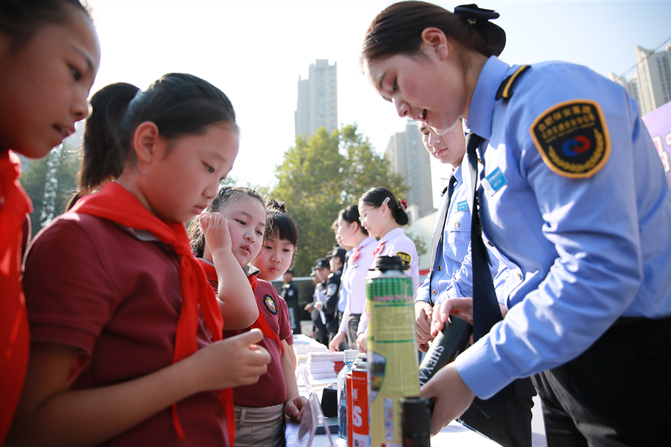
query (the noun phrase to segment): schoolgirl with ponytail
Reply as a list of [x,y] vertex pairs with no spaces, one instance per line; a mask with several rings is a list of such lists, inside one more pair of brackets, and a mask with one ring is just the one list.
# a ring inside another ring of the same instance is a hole
[[[483,292],[481,299],[496,298],[505,306],[502,322],[496,313],[478,312],[476,342],[422,387],[421,396],[436,398],[431,424],[434,432],[462,413],[476,397],[490,401],[519,378],[531,377],[543,403],[548,445],[661,445],[671,439],[671,425],[666,421],[671,394],[668,375],[671,355],[671,233],[659,228],[668,228],[671,217],[671,189],[657,150],[641,119],[639,106],[623,87],[583,66],[557,61],[512,66],[498,58],[505,40],[505,32],[490,21],[500,15],[472,4],[459,6],[452,12],[426,2],[410,1],[391,4],[374,19],[365,35],[360,59],[369,82],[383,98],[393,103],[400,117],[422,122],[442,136],[463,119],[470,133],[466,158],[475,174],[470,184],[482,186],[477,193],[481,229],[488,244],[503,255],[519,283],[499,298]],[[432,313],[432,335],[441,330],[450,313],[471,319],[473,315],[473,299],[449,299]],[[473,281],[484,285],[487,267],[477,260],[482,277]],[[475,238],[473,250],[487,255],[482,241]]]
[[222,341],[222,312],[203,270],[191,252],[184,222],[201,213],[216,196],[220,181],[228,175],[237,154],[239,137],[232,104],[220,90],[193,75],[173,73],[164,76],[142,92],[127,84],[111,85],[94,95],[92,116],[87,122],[84,161],[80,178],[81,196],[71,209],[39,233],[28,252],[25,269],[26,299],[33,342],[27,379],[9,445],[90,445],[97,444],[185,446],[208,445],[233,446],[234,434],[231,387],[253,383],[266,371],[269,354],[255,344],[263,337],[259,330]]
[[[399,256],[403,262],[405,272],[412,280],[414,295],[419,287],[419,278],[418,257],[415,245],[399,226],[409,223],[409,218],[406,212],[407,204],[403,199],[397,199],[391,191],[385,188],[378,187],[370,189],[360,197],[358,204],[361,225],[371,237],[379,238],[378,243],[373,253],[373,258],[380,256]],[[366,334],[368,315],[364,310],[357,331],[357,348],[362,352],[366,352]]]

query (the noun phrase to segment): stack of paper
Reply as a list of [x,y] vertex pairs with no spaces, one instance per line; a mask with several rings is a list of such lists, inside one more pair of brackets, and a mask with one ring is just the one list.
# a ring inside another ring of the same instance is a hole
[[303,356],[313,352],[328,352],[328,348],[324,345],[305,335],[301,334],[295,334],[294,337],[294,350],[297,356]]
[[326,352],[322,353],[312,353],[308,354],[308,359],[306,365],[310,380],[318,382],[335,382],[337,379],[337,374],[344,365],[342,352]]

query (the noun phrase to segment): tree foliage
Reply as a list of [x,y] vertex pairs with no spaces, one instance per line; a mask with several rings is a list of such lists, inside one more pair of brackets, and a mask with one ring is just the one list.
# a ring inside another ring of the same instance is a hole
[[341,209],[355,203],[362,194],[371,187],[386,187],[402,198],[408,190],[401,176],[390,172],[389,164],[382,155],[377,154],[367,138],[362,135],[355,124],[346,126],[330,134],[324,128],[320,128],[310,139],[300,136],[296,139],[296,144],[286,151],[283,163],[277,167],[275,172],[278,182],[269,197],[285,201],[287,209],[297,222],[299,230],[299,244],[295,272],[297,276],[307,276],[316,259],[323,256],[335,243],[334,234],[331,227]]
[[81,164],[76,151],[70,149],[65,144],[52,150],[48,156],[40,160],[32,161],[22,175],[20,181],[32,201],[34,211],[30,214],[32,233],[32,238],[43,227],[56,217],[64,212],[67,203],[77,186],[77,173]]

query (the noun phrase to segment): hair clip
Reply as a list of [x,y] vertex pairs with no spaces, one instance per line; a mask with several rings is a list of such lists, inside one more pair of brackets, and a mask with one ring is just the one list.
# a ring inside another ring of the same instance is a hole
[[471,25],[476,25],[478,19],[482,19],[486,21],[500,17],[500,14],[492,10],[480,8],[475,4],[470,4],[466,5],[462,5],[455,7],[454,12],[456,14],[462,14],[467,16],[467,22]]
[[278,206],[280,207],[284,207],[284,203],[285,205],[284,201],[277,201]]
[[407,205],[406,201],[402,199],[398,199],[398,204],[400,208],[404,211],[407,209]]
[[384,205],[389,203],[390,199],[389,197],[386,197],[382,204],[380,206]]

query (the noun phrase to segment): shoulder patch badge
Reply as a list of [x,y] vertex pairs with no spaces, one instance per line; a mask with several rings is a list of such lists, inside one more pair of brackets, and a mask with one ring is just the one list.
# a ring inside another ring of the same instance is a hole
[[327,295],[331,296],[335,294],[338,289],[338,284],[333,283],[329,283],[327,289]]
[[532,123],[530,130],[532,138],[544,161],[553,172],[569,178],[589,178],[599,171],[609,158],[611,146],[609,134],[602,111],[598,103],[588,100],[573,100],[558,104],[547,110]]
[[403,270],[409,270],[410,268],[411,263],[412,259],[411,255],[405,252],[404,252],[398,251],[400,252],[396,252],[395,256],[399,256],[401,259],[403,263]]
[[272,296],[270,295],[265,295],[264,298],[264,303],[267,309],[274,315],[276,315],[278,311],[274,300]]

